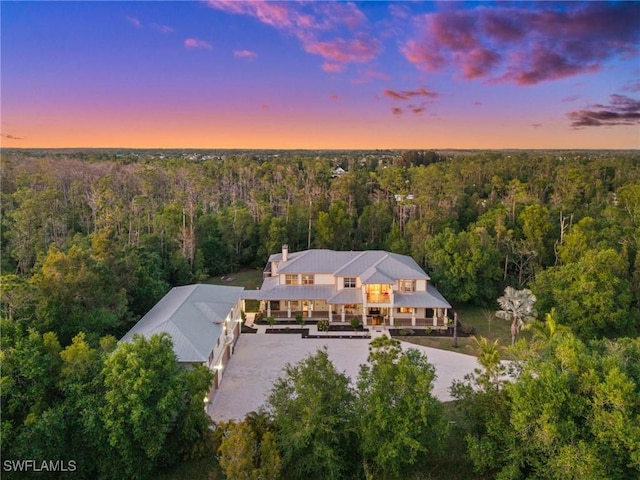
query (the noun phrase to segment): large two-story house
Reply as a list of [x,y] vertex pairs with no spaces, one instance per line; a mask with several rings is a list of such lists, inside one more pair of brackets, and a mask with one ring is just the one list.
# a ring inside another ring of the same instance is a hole
[[308,318],[326,318],[332,323],[348,323],[356,316],[364,325],[413,326],[443,329],[449,324],[448,316],[451,306],[435,287],[429,283],[430,278],[411,257],[384,251],[337,251],[321,249],[290,252],[285,244],[281,252],[271,255],[265,268],[263,285],[259,291],[250,292],[251,296],[261,301],[261,311],[276,318],[291,318],[301,315]]

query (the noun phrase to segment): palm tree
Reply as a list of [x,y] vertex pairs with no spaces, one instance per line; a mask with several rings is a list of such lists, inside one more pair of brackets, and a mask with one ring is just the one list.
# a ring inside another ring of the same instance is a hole
[[515,340],[521,329],[527,321],[537,317],[537,312],[534,307],[536,300],[535,295],[528,289],[517,290],[512,287],[506,287],[504,295],[498,298],[497,300],[501,310],[496,312],[496,317],[511,321],[512,346],[515,344]]

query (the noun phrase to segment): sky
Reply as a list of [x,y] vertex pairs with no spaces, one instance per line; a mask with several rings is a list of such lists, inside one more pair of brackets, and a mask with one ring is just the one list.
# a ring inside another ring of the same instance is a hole
[[273,149],[640,149],[640,2],[448,2],[238,1],[234,0],[118,2],[30,2],[0,1],[0,145],[4,148],[212,148]]

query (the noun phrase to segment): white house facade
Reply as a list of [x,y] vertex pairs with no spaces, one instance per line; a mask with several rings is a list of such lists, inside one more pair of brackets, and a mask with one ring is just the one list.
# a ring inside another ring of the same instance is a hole
[[338,251],[318,249],[291,253],[285,244],[281,252],[271,255],[265,268],[263,284],[259,291],[245,291],[245,297],[260,300],[262,313],[277,318],[293,318],[299,315],[309,318],[327,318],[330,323],[349,323],[355,316],[366,326],[379,325],[444,329],[448,327],[451,306],[435,287],[429,283],[430,278],[411,257],[383,251]]

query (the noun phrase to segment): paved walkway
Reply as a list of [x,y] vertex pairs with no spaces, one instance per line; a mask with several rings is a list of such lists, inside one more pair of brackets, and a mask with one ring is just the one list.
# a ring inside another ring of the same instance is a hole
[[[355,384],[359,370],[359,366],[367,361],[369,339],[302,339],[300,335],[290,334],[263,334],[267,327],[256,325],[259,333],[241,335],[235,348],[235,352],[223,374],[222,382],[207,410],[213,420],[218,421],[233,419],[243,419],[247,413],[258,409],[263,405],[269,394],[275,380],[283,374],[283,369],[287,363],[294,364],[326,345],[330,358],[337,370],[346,373]],[[462,378],[478,366],[475,357],[457,353],[410,344],[402,342],[403,348],[416,348],[426,354],[429,360],[436,368],[437,378],[434,384],[434,395],[441,400],[446,401],[451,399],[448,390],[453,380]],[[381,328],[371,332],[372,338],[381,335],[388,335],[385,329]],[[314,325],[307,325],[311,333],[317,331]],[[251,325],[253,318],[247,318],[247,324]]]

